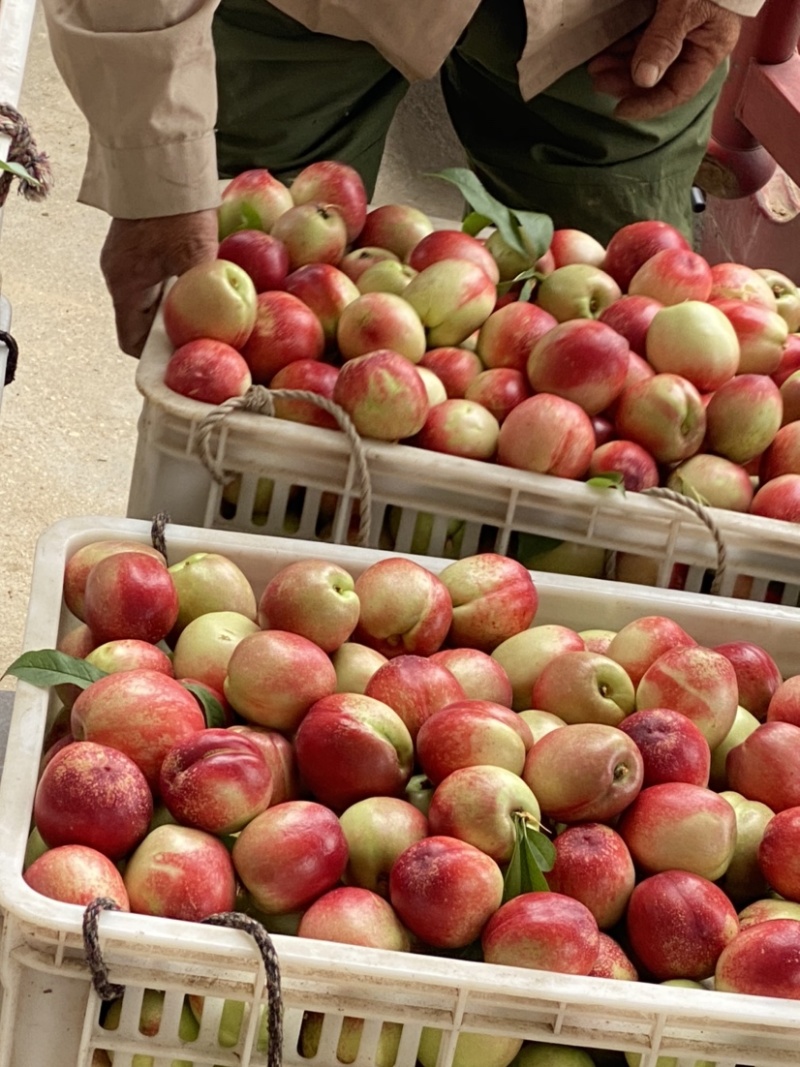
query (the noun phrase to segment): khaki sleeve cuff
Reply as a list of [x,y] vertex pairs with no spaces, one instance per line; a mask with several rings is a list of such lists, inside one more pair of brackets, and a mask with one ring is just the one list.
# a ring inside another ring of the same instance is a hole
[[80,202],[101,209],[116,218],[131,219],[158,217],[192,212],[218,206],[220,199],[217,171],[215,138],[213,132],[201,137],[162,145],[127,148],[102,146],[94,137],[90,139],[86,168],[79,194]]
[[765,0],[716,0],[718,5],[730,11],[743,16],[754,16],[758,14],[760,10],[764,5]]

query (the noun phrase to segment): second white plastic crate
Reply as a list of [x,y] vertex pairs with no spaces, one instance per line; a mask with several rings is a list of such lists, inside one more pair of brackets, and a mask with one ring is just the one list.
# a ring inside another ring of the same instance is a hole
[[[91,985],[81,937],[82,909],[48,900],[28,888],[21,873],[44,733],[55,706],[46,693],[19,682],[0,794],[0,907],[4,913],[0,949],[0,1065],[8,1067],[100,1067],[111,1053],[114,1067],[131,1067],[133,1055],[154,1056],[153,1067],[164,1067],[176,1060],[225,1067],[255,1067],[266,1063],[266,1054],[252,1050],[258,1007],[264,1003],[264,972],[257,949],[246,933],[131,914],[107,913],[100,920],[101,943],[110,981],[126,986],[128,1009],[117,1032],[100,1027],[100,1002]],[[427,956],[383,952],[274,935],[281,966],[285,1009],[285,1067],[337,1067],[335,1049],[344,1016],[366,1021],[353,1067],[375,1067],[375,1045],[383,1022],[401,1023],[404,1032],[394,1067],[414,1067],[421,1027],[434,1026],[445,1033],[438,1067],[450,1067],[455,1039],[469,1031],[586,1047],[600,1063],[623,1067],[624,1050],[642,1054],[641,1067],[655,1067],[659,1056],[677,1057],[676,1067],[692,1067],[700,1059],[725,1067],[795,1067],[800,1046],[800,1019],[796,1002],[568,976]],[[698,640],[711,644],[745,638],[765,645],[786,675],[800,672],[800,613],[795,609],[537,573],[540,602],[536,623],[559,622],[569,626],[618,628],[637,616],[664,612],[678,621]],[[43,533],[36,550],[25,649],[53,647],[63,629],[74,623],[62,605],[61,587],[65,560],[85,543],[107,537],[149,541],[150,523],[93,518],[64,520]],[[227,553],[245,572],[258,592],[282,564],[320,554],[320,544],[168,525],[166,535],[170,563],[201,549]],[[235,1048],[222,1048],[217,1036],[218,1015],[210,1011],[197,1040],[186,1046],[177,1039],[177,1009],[188,992],[243,1001],[248,1022]],[[147,1037],[138,1030],[138,1007],[144,988],[165,991],[168,1008],[159,1034]],[[314,1059],[303,1059],[296,1046],[304,1011],[324,1014],[323,1044]],[[323,553],[357,574],[380,554],[331,545]],[[419,557],[418,561],[438,572],[447,561]]]
[[[706,590],[720,563],[719,543],[696,514],[670,501],[517,470],[491,463],[446,456],[407,445],[362,441],[371,490],[369,546],[434,556],[465,556],[481,549],[516,554],[517,535],[526,534],[607,550],[609,577],[621,552],[643,557],[651,564],[653,585],[669,587],[676,568],[682,568],[682,587],[692,591]],[[342,544],[355,544],[359,531],[362,483],[357,457],[343,433],[239,411],[227,415],[206,434],[213,466],[240,482],[237,503],[229,502],[201,456],[207,418],[220,410],[174,393],[162,381],[171,350],[159,317],[137,370],[136,383],[143,397],[127,512],[130,518],[149,519],[162,510],[180,524]],[[716,592],[754,600],[776,599],[789,604],[800,603],[800,525],[707,508],[725,547],[724,568]],[[268,506],[258,505],[258,486],[264,478],[273,484]]]

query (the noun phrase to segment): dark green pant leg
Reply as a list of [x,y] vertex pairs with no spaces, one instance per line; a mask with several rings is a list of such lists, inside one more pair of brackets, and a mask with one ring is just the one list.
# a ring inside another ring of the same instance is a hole
[[557,227],[571,226],[588,231],[604,243],[622,225],[643,217],[668,221],[692,237],[691,187],[708,143],[714,106],[726,72],[722,67],[694,100],[653,121],[633,123],[613,119],[614,99],[594,92],[584,66],[569,72],[546,91],[526,103],[519,94],[515,66],[524,41],[525,25],[522,3],[511,4],[504,0],[485,0],[442,72],[443,91],[451,118],[470,164],[487,187],[507,205],[549,213]]
[[338,159],[355,167],[361,174],[371,196],[383,152],[386,135],[395,110],[407,90],[407,82],[370,45],[313,33],[262,0],[222,0],[214,19],[218,96],[217,147],[219,176],[230,177],[248,168],[265,167],[284,180],[293,177],[302,167],[315,160]]

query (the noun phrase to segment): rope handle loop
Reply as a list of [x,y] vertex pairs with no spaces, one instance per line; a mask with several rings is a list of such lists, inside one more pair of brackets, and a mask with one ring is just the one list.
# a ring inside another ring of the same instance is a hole
[[[207,916],[201,922],[205,924],[243,931],[252,937],[260,952],[265,971],[268,1002],[267,1011],[268,1053],[268,1067],[281,1067],[283,1036],[283,1010],[279,961],[271,937],[263,925],[256,920],[240,912],[223,912]],[[86,961],[90,968],[93,986],[102,1001],[115,1000],[124,995],[125,987],[110,981],[100,945],[99,918],[104,911],[121,911],[119,905],[109,898],[99,897],[89,903],[84,911],[83,922],[83,937]]]
[[124,994],[124,986],[110,982],[107,967],[103,958],[100,943],[98,925],[100,916],[103,911],[121,911],[119,905],[110,898],[97,897],[85,907],[82,926],[85,955],[91,972],[93,987],[102,1001],[116,1000]]
[[151,542],[153,547],[163,555],[165,559],[168,559],[168,553],[165,532],[170,520],[169,512],[161,511],[154,516],[151,527]]
[[231,480],[232,474],[223,468],[213,451],[211,443],[214,431],[221,428],[230,415],[239,412],[251,413],[275,417],[274,400],[279,399],[307,401],[332,415],[349,442],[357,474],[357,488],[360,500],[358,542],[359,547],[368,547],[371,529],[372,493],[371,480],[364,444],[350,417],[342,407],[326,397],[310,391],[295,389],[272,389],[259,385],[253,385],[243,396],[233,398],[217,406],[199,423],[197,432],[198,448],[201,460],[215,481],[220,485],[224,485]]
[[711,594],[718,594],[724,579],[727,562],[727,548],[721,532],[709,509],[698,501],[689,496],[665,487],[654,487],[643,491],[644,495],[672,502],[691,511],[708,529],[714,539],[717,555],[717,565],[709,590]]

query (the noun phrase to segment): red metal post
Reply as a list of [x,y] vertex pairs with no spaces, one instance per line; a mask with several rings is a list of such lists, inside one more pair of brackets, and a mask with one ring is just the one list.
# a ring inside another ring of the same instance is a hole
[[730,72],[717,106],[708,157],[701,175],[701,184],[711,194],[728,198],[744,197],[763,187],[773,175],[778,164],[800,182],[800,59],[796,45],[800,37],[800,0],[767,0],[758,18],[745,20],[739,42],[731,58]]
[[800,37],[800,4],[794,0],[767,0],[758,18],[752,21],[755,27],[754,45],[750,53],[755,62],[765,64],[779,64],[787,61],[795,55]]
[[708,194],[706,210],[699,218],[699,250],[712,262],[731,260],[755,267],[772,267],[800,281],[800,62],[800,0],[768,0],[757,19],[745,19],[740,40],[731,59],[730,73],[717,107],[708,154],[697,181]]

